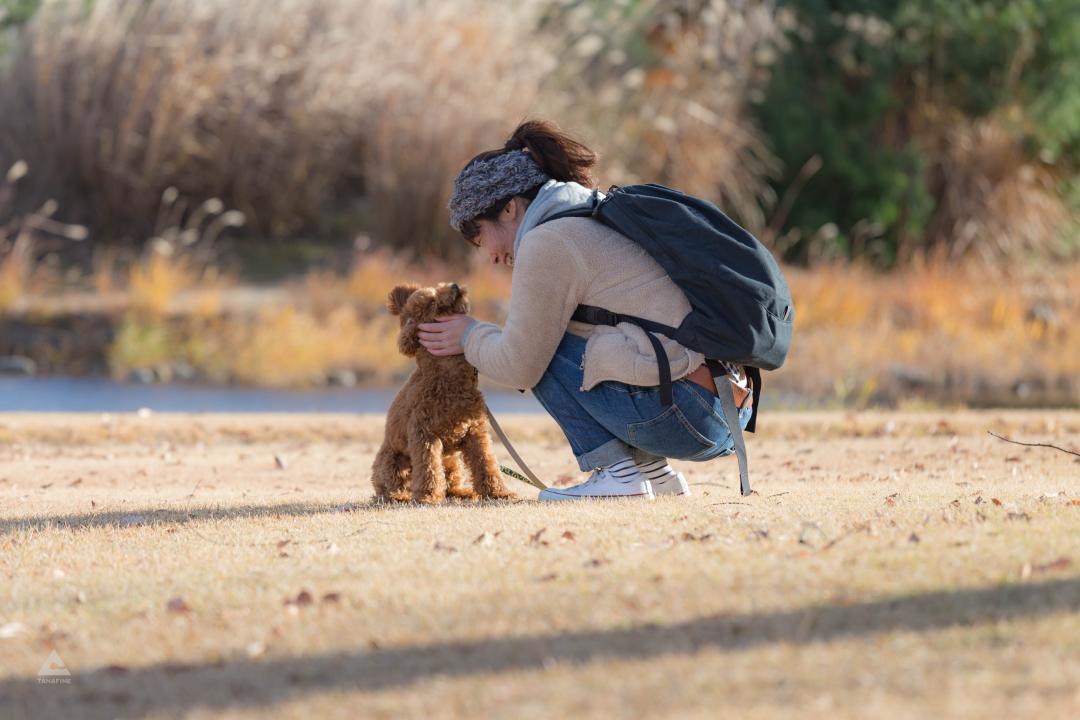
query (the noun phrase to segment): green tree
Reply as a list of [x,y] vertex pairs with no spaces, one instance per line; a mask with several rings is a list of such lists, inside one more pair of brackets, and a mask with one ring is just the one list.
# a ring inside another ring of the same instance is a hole
[[[947,130],[959,123],[1001,114],[1031,157],[1048,166],[1067,183],[1077,174],[1080,130],[1080,18],[1076,0],[786,0],[780,9],[794,17],[786,37],[790,48],[774,71],[764,98],[756,105],[757,118],[787,169],[774,185],[779,193],[798,190],[784,228],[790,232],[789,259],[805,261],[819,255],[868,256],[883,265],[891,265],[928,240],[926,232],[943,194],[931,172]],[[820,170],[800,188],[800,171],[812,157],[820,159]],[[833,222],[836,232],[819,232]]]

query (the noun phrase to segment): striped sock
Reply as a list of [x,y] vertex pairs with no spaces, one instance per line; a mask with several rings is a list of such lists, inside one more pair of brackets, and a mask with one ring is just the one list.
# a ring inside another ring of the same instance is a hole
[[607,466],[605,468],[611,476],[618,478],[624,478],[633,475],[636,470],[635,462],[630,458],[625,458]]
[[647,479],[651,481],[666,477],[666,476],[675,474],[675,472],[666,459],[662,458],[645,464],[637,465],[638,471],[642,473]]

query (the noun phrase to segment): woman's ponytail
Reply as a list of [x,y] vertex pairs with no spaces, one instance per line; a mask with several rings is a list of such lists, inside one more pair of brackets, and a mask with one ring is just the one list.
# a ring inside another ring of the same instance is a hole
[[597,163],[598,155],[585,145],[569,136],[552,122],[540,120],[529,120],[521,123],[514,131],[503,147],[505,151],[527,150],[532,158],[549,177],[562,182],[576,182],[587,187],[592,187],[594,183],[590,169]]

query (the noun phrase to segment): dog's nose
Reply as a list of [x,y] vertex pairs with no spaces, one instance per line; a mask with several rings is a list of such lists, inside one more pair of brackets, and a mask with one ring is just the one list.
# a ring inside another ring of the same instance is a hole
[[455,295],[460,296],[461,292],[459,285],[456,283],[452,283],[450,287],[451,287],[451,289]]

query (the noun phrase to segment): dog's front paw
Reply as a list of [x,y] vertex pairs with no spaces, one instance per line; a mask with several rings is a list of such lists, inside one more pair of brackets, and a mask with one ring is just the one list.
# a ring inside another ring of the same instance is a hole
[[481,499],[490,500],[518,499],[516,494],[504,488],[497,488],[480,495]]

